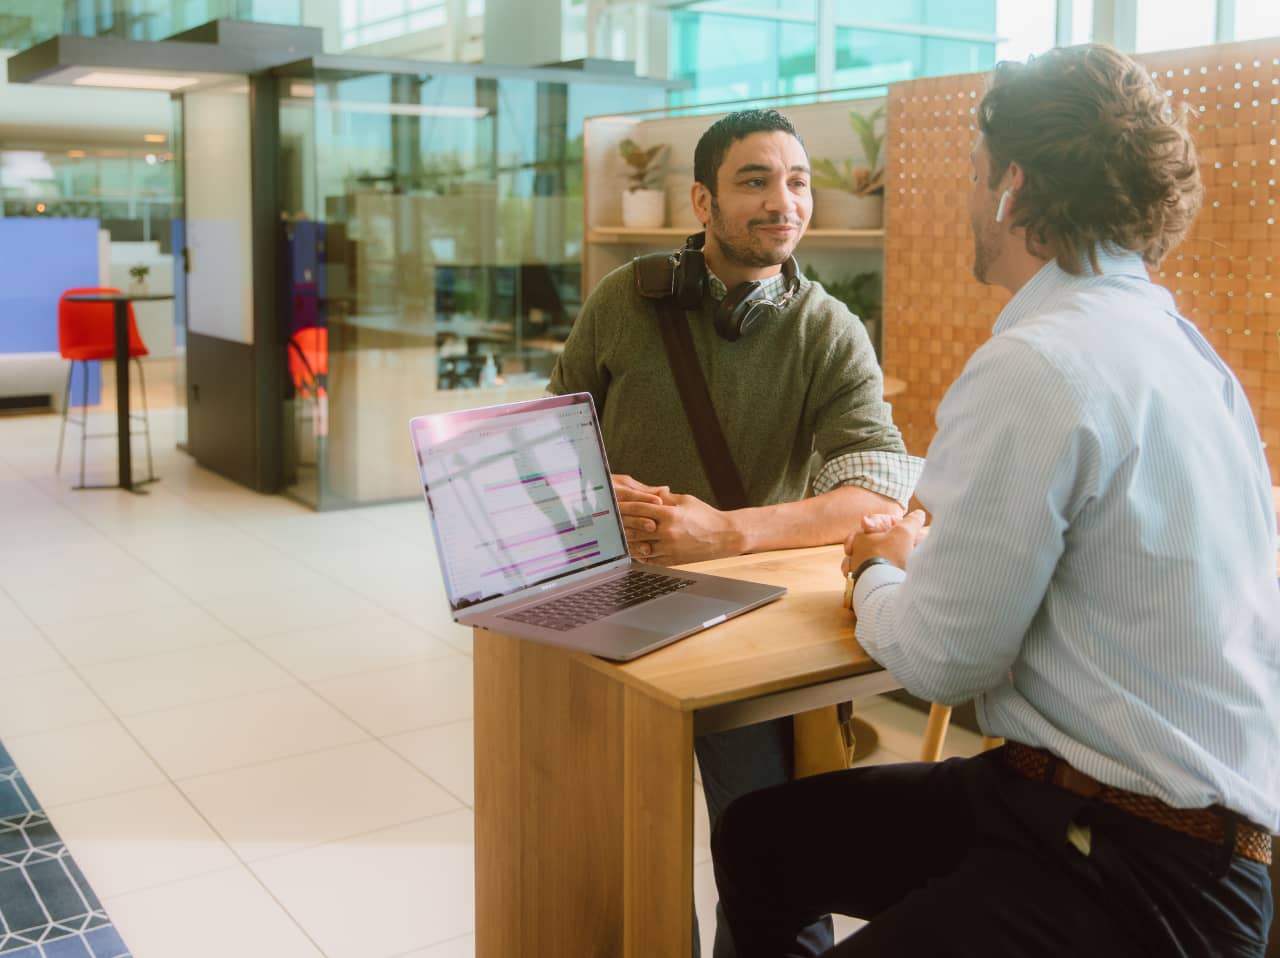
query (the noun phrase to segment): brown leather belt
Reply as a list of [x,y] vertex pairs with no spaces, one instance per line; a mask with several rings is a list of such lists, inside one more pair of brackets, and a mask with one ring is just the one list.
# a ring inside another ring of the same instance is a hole
[[1203,841],[1223,846],[1229,829],[1234,828],[1234,853],[1269,866],[1272,860],[1272,839],[1270,833],[1221,808],[1181,809],[1172,807],[1155,797],[1138,794],[1101,783],[1045,750],[1010,741],[998,753],[1006,766],[1026,778],[1051,784],[1077,795],[1110,805],[1139,818]]

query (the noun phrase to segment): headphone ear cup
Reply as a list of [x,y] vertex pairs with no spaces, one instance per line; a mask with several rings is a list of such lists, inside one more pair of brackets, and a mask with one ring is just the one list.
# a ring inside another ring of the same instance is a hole
[[752,313],[758,312],[753,308],[761,305],[759,291],[761,284],[757,281],[751,281],[742,284],[727,292],[714,313],[714,325],[717,332],[721,337],[731,342],[737,341],[759,318]]

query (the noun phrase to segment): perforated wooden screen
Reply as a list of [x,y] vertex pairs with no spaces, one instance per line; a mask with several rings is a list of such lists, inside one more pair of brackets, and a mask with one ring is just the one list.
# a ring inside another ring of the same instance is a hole
[[[1280,485],[1280,221],[1280,128],[1280,41],[1268,40],[1146,55],[1139,58],[1175,101],[1188,103],[1199,119],[1192,121],[1205,185],[1205,204],[1192,232],[1153,276],[1172,291],[1183,314],[1195,322],[1241,380],[1267,445],[1273,481]],[[895,415],[911,452],[923,456],[934,433],[934,414],[943,395],[975,348],[986,340],[1007,293],[978,284],[971,272],[973,248],[966,206],[977,105],[984,91],[985,75],[975,74],[903,82],[890,88],[889,111],[884,345],[886,372],[908,382],[907,392],[895,398]]]

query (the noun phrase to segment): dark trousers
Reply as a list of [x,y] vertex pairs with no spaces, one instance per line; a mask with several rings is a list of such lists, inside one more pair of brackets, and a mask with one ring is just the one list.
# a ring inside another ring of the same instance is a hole
[[[720,899],[741,958],[777,958],[801,954],[793,944],[796,933],[819,915],[835,911],[871,922],[829,953],[834,956],[1088,956],[1263,956],[1272,914],[1270,879],[1263,865],[1049,785],[1017,777],[991,752],[971,759],[868,767],[816,777],[755,793],[734,803],[721,817],[711,839]],[[1067,838],[1071,824],[1078,845]]]
[[[722,813],[732,801],[750,792],[789,781],[792,776],[794,747],[791,718],[787,717],[733,730],[696,737],[695,745],[711,826],[714,830]],[[830,916],[826,915],[816,919],[797,934],[794,954],[808,958],[822,954],[832,947],[834,939]],[[723,909],[717,905],[717,928],[712,958],[737,958],[728,932]],[[693,929],[695,958],[702,954],[696,920]]]

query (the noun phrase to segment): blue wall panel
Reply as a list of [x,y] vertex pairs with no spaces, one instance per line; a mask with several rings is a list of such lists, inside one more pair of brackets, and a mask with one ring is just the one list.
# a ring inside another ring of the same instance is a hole
[[0,218],[0,352],[57,352],[57,304],[60,294],[68,288],[97,286],[98,280],[98,220],[86,219]]
[[[56,352],[58,348],[57,327],[57,301],[64,290],[76,287],[96,287],[98,283],[98,219],[0,218],[0,353]],[[88,363],[88,404],[98,404],[100,385],[99,362]],[[80,405],[82,396],[81,367],[77,367],[73,381],[73,404]]]

